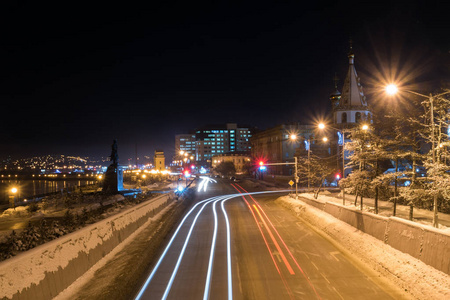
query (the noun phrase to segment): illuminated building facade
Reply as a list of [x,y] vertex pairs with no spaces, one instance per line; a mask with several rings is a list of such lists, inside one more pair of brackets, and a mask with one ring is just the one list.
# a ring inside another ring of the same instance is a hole
[[154,156],[154,168],[160,172],[165,170],[166,169],[165,164],[165,159],[164,152],[161,150],[156,150]]
[[349,68],[343,85],[342,94],[337,90],[337,84],[335,84],[335,91],[330,96],[333,112],[333,121],[335,125],[340,128],[346,128],[351,127],[358,123],[365,121],[371,121],[372,115],[367,103],[360,80],[357,74],[354,63],[354,55],[351,48],[348,56],[349,60]]
[[[252,156],[254,161],[258,161],[261,160],[268,163],[272,163],[293,162],[297,147],[306,147],[305,142],[311,140],[313,144],[315,142],[314,135],[314,125],[303,125],[296,123],[294,124],[283,124],[254,134],[251,140],[252,146]],[[275,165],[267,168],[268,174],[279,175],[293,175],[293,165]],[[289,136],[294,133],[298,138],[295,140],[291,140]]]
[[212,156],[228,153],[239,152],[250,153],[251,149],[250,139],[252,135],[252,131],[249,127],[243,128],[238,128],[236,123],[228,123],[224,126],[216,125],[209,125],[196,130],[196,153],[195,158],[198,163],[210,166],[212,161]]
[[215,155],[212,158],[212,168],[214,168],[218,165],[223,162],[229,161],[233,162],[236,169],[236,173],[239,174],[243,174],[247,172],[249,168],[248,168],[251,164],[251,157],[249,153],[242,153],[236,152],[234,153],[227,153]]
[[252,129],[248,127],[238,127],[236,123],[228,123],[224,125],[208,125],[195,130],[195,133],[191,134],[180,134],[175,136],[175,157],[182,151],[194,156],[194,159],[197,165],[211,166],[212,156],[219,155],[226,153],[242,152],[246,153],[250,153],[251,149],[250,138],[252,135]]
[[194,155],[196,151],[196,143],[195,134],[179,134],[175,136],[175,153],[179,153],[179,151],[187,152],[190,155]]

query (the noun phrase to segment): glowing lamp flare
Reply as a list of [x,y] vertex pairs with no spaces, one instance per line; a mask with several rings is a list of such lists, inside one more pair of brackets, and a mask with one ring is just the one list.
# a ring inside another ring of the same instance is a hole
[[293,134],[291,134],[290,137],[291,140],[296,140],[297,139],[297,135]]
[[17,193],[18,189],[14,187],[14,188],[11,189],[11,193],[13,193],[13,194]]
[[386,92],[390,95],[395,95],[398,91],[398,87],[394,84],[390,84],[386,86]]
[[325,124],[324,123],[320,123],[318,126],[319,129],[324,129],[325,128]]

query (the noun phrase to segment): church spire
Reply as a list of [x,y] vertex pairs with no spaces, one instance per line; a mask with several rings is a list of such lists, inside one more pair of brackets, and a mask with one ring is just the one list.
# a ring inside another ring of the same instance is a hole
[[[368,107],[365,95],[355,68],[354,60],[355,56],[353,52],[352,41],[351,39],[348,56],[349,60],[349,65],[347,75],[346,75],[342,89],[342,94],[339,93],[339,97],[337,97],[332,94],[330,97],[333,107],[334,122],[339,126],[348,126],[348,124],[355,124],[364,120],[371,120],[371,113]],[[335,81],[335,87],[337,87],[337,83]]]

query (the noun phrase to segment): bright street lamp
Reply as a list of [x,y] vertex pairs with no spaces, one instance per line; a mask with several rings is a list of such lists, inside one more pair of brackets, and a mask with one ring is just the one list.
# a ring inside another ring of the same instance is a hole
[[[429,96],[418,93],[413,91],[407,90],[402,90],[402,91],[422,97],[427,99],[430,103],[430,114],[431,132],[432,160],[433,164],[436,163],[435,147],[436,147],[435,137],[434,128],[435,130],[434,119],[434,98],[439,98],[439,97],[450,93],[450,90],[440,94],[432,96],[434,95],[430,94]],[[438,226],[438,220],[437,201],[439,195],[435,194],[433,204],[433,226],[437,228]],[[389,95],[394,95],[398,93],[399,89],[395,84],[389,84],[385,89]]]

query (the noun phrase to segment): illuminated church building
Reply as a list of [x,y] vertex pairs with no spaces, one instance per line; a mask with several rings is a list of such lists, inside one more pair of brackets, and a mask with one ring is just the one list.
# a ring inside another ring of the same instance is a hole
[[343,85],[342,94],[338,91],[336,83],[335,86],[335,91],[329,96],[332,103],[333,122],[335,127],[340,128],[350,128],[355,126],[356,124],[367,120],[371,123],[372,114],[369,108],[358,76],[354,64],[354,55],[350,47],[349,60],[349,68]]
[[[354,55],[350,46],[350,52],[348,56],[349,60],[349,68],[342,89],[342,94],[338,91],[336,81],[335,82],[335,90],[330,96],[330,98],[332,105],[333,127],[344,130],[360,125],[365,122],[368,123],[372,123],[372,113],[369,108],[363,90],[361,83],[356,71],[354,63]],[[338,162],[339,167],[342,171],[342,146],[344,141],[342,132],[340,130],[332,143],[337,146],[336,151],[341,162]],[[345,154],[345,158],[346,162],[350,153],[346,149]],[[345,143],[351,142],[347,135],[345,138]],[[346,168],[345,175],[347,175],[352,171]]]

